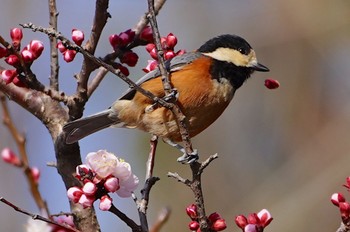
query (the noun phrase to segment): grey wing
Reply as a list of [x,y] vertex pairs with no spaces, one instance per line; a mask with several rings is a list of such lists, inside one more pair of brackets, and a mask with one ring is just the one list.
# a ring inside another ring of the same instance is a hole
[[[201,53],[197,52],[189,52],[179,56],[175,56],[173,59],[165,61],[165,65],[169,73],[170,72],[174,72],[180,70],[181,70],[181,68],[187,64],[192,63],[192,61],[202,56],[205,56]],[[148,73],[139,79],[135,84],[140,85],[145,82],[159,76],[161,74],[159,69],[158,68]],[[136,90],[132,88],[129,88],[122,96],[119,100],[126,99],[131,99],[135,96]]]

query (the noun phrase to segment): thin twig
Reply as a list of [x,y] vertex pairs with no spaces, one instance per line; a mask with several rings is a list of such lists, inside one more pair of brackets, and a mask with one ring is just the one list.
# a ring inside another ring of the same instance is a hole
[[[164,53],[161,44],[160,34],[158,29],[155,11],[154,4],[154,0],[148,0],[149,12],[147,16],[150,22],[152,28],[154,40],[155,40],[157,54],[159,66],[160,71],[164,90],[166,96],[170,96],[174,90],[171,85],[169,78],[169,74],[165,67],[164,59],[163,54]],[[192,154],[193,152],[192,144],[191,139],[189,133],[186,117],[181,110],[177,104],[176,105],[176,99],[173,99],[175,102],[171,104],[170,102],[167,107],[174,114],[177,121],[179,125],[179,129],[183,143],[185,148],[186,154]]]
[[[57,38],[53,37],[50,37],[50,52],[51,50],[50,61],[51,70],[50,79],[50,88],[57,91],[59,88],[59,84],[58,80],[59,74],[59,68],[58,53],[57,42]],[[56,4],[56,0],[49,0],[49,26],[55,30],[58,28],[57,23],[58,14]]]
[[170,208],[166,207],[162,209],[159,214],[156,221],[150,230],[150,232],[160,232],[162,227],[163,227],[169,218],[171,213],[171,212]]
[[218,158],[218,154],[216,152],[216,154],[209,156],[209,158],[202,162],[200,167],[199,168],[199,174],[201,174],[208,165],[214,160]]
[[18,148],[22,163],[22,169],[27,179],[28,183],[30,187],[30,191],[37,205],[40,210],[44,210],[47,215],[49,215],[49,211],[46,203],[42,197],[38,187],[38,185],[33,176],[30,168],[27,154],[25,145],[26,141],[25,137],[24,136],[20,134],[12,120],[8,107],[6,98],[4,94],[0,92],[0,98],[3,111],[3,121],[5,125],[6,125],[15,141]]
[[133,232],[140,232],[142,231],[140,226],[138,225],[131,219],[125,214],[115,207],[113,203],[111,207],[109,210],[111,212],[117,216],[123,221],[131,228]]
[[191,181],[188,179],[186,179],[180,176],[178,173],[168,172],[167,175],[169,177],[171,177],[175,179],[179,182],[184,184],[190,187],[191,185]]
[[150,141],[150,151],[148,160],[146,166],[146,174],[145,179],[148,179],[152,177],[153,175],[153,171],[155,160],[156,150],[158,142],[158,137],[154,135],[153,135]]
[[43,217],[43,216],[31,213],[23,209],[22,209],[8,201],[5,198],[1,197],[0,196],[0,201],[11,207],[16,211],[26,215],[31,216],[33,220],[39,220],[50,224],[55,225],[63,229],[74,232],[80,232],[80,231],[67,225],[63,224],[61,224],[50,219]]

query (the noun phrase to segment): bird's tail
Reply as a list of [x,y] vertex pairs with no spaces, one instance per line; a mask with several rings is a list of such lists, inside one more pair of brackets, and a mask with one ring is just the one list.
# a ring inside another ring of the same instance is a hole
[[93,115],[80,119],[70,122],[65,125],[64,124],[63,130],[66,134],[66,142],[67,144],[71,144],[76,142],[81,139],[97,131],[101,130],[110,126],[114,124],[118,124],[120,122],[114,118],[109,117],[111,113],[110,109],[104,111],[97,114]]

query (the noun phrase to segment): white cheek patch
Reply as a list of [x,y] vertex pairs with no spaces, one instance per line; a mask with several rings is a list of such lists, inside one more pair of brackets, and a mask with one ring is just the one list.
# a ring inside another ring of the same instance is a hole
[[251,67],[255,65],[253,64],[257,64],[257,60],[255,54],[255,53],[252,49],[251,52],[247,55],[245,55],[234,49],[228,48],[219,48],[214,51],[209,53],[203,53],[204,55],[209,56],[217,60],[233,63],[234,65],[242,67]]

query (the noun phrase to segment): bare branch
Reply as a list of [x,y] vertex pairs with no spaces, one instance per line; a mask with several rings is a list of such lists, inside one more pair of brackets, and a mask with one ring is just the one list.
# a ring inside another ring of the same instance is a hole
[[150,232],[160,232],[162,227],[163,227],[169,218],[171,213],[171,210],[169,208],[165,207],[166,208],[163,208],[159,214],[155,223],[150,230]]
[[50,224],[55,225],[63,229],[74,232],[80,232],[80,231],[67,225],[58,223],[52,220],[36,214],[31,213],[23,209],[22,209],[8,201],[5,198],[1,197],[0,196],[0,201],[11,207],[16,211],[26,215],[31,216],[33,220],[39,220]]
[[15,141],[18,148],[22,163],[22,168],[25,175],[27,179],[27,181],[30,187],[30,191],[39,209],[45,211],[47,215],[49,215],[49,211],[46,203],[42,197],[38,187],[38,185],[33,176],[30,168],[25,144],[26,144],[26,140],[24,136],[20,134],[12,120],[8,107],[7,103],[6,98],[3,93],[0,92],[0,97],[1,103],[3,110],[3,121],[5,125],[6,125]]
[[[50,49],[51,53],[50,58],[51,73],[50,78],[50,85],[51,89],[56,90],[60,89],[59,88],[59,84],[58,80],[59,74],[59,68],[58,53],[57,42],[57,38],[53,37],[49,37],[50,41]],[[56,4],[56,0],[49,0],[49,24],[52,29],[57,30],[57,22],[58,14]]]
[[142,231],[140,226],[138,225],[131,219],[125,214],[115,207],[113,203],[111,207],[109,210],[111,212],[121,219],[123,221],[131,228],[133,232],[140,232]]

